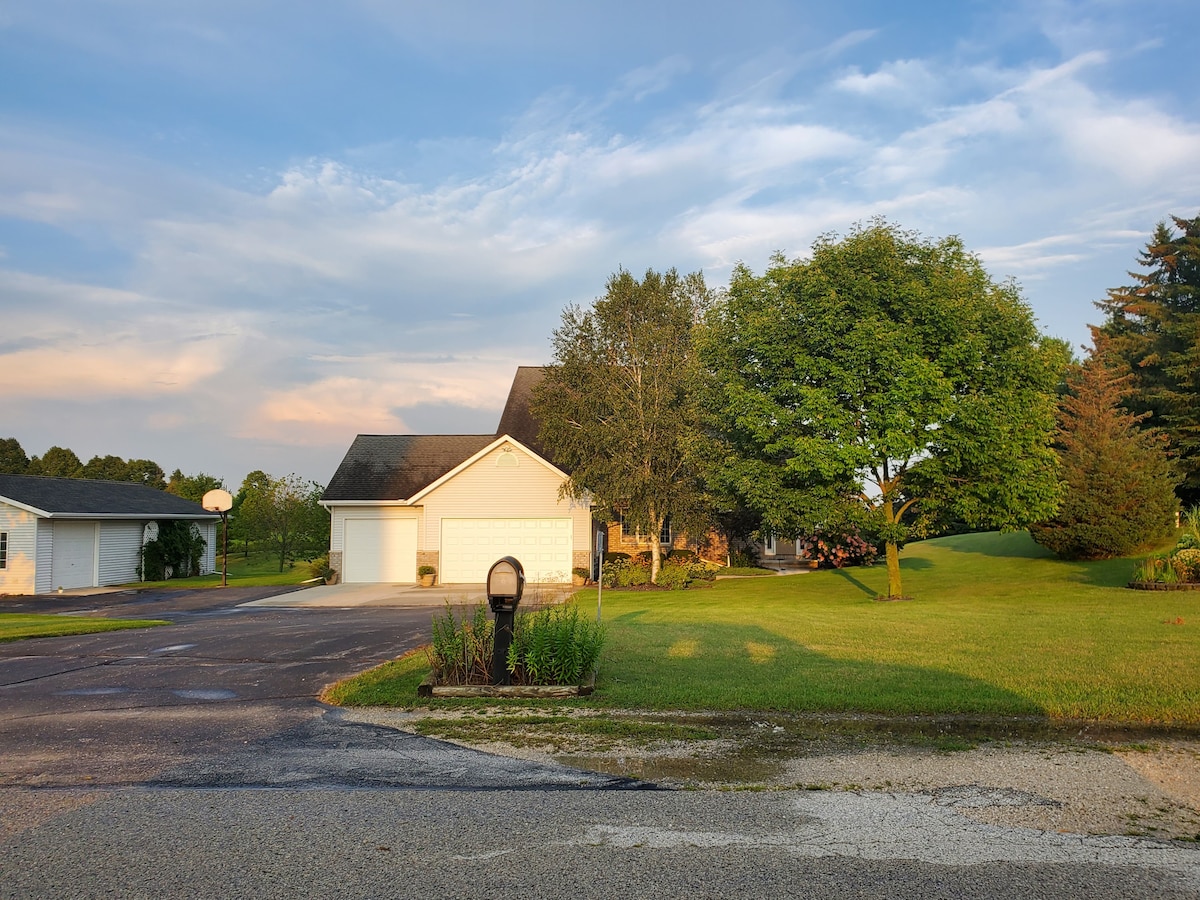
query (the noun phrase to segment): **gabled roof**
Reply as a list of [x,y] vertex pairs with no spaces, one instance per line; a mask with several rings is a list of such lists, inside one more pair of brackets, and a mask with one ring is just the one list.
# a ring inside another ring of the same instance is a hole
[[0,474],[0,500],[46,518],[189,519],[203,520],[220,518],[215,514],[204,510],[199,504],[143,484],[40,476]]
[[498,435],[507,434],[545,458],[544,448],[538,438],[539,424],[530,411],[530,406],[534,389],[543,380],[545,373],[544,367],[522,366],[517,369],[497,431]]
[[439,479],[496,440],[496,435],[357,435],[322,496],[322,501],[406,500]]

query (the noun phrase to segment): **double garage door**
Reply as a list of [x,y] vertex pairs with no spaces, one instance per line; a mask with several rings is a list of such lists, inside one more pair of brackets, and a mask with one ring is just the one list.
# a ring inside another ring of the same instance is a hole
[[480,518],[443,518],[441,522],[440,581],[447,583],[483,583],[491,565],[503,556],[513,556],[521,562],[529,583],[561,583],[570,581],[572,564],[572,520],[568,518]]

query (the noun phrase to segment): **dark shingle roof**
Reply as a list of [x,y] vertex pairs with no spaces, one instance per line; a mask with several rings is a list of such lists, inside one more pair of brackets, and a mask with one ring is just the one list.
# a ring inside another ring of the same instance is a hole
[[95,480],[4,474],[0,474],[0,499],[12,501],[57,517],[138,518],[193,518],[198,519],[217,518],[216,514],[205,511],[199,504],[148,486],[139,484]]
[[534,389],[543,380],[545,372],[544,367],[522,366],[517,369],[497,431],[498,434],[507,434],[536,452],[545,457],[541,443],[538,438],[539,424],[530,412],[530,405]]
[[322,500],[403,500],[409,498],[496,440],[497,435],[358,435],[322,495]]

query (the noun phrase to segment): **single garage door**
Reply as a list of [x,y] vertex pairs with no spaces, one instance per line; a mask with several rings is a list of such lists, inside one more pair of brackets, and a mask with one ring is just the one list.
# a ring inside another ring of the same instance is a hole
[[441,523],[441,571],[438,579],[445,583],[483,583],[492,564],[503,556],[513,556],[523,564],[528,583],[561,583],[570,581],[572,564],[572,523],[570,518],[502,519],[460,519],[442,518]]
[[52,589],[96,586],[96,523],[84,523],[59,521],[54,523],[52,557]]
[[361,583],[408,583],[416,581],[417,519],[387,518],[349,518],[345,520],[342,581]]

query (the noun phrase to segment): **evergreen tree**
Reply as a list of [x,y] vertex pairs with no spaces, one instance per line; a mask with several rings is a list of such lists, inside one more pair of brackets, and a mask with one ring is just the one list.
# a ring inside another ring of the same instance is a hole
[[1138,427],[1147,414],[1133,415],[1121,405],[1130,393],[1131,374],[1116,374],[1106,365],[1104,352],[1094,352],[1084,364],[1075,367],[1068,379],[1068,393],[1060,398],[1056,439],[1065,491],[1056,516],[1029,529],[1034,540],[1066,559],[1093,559],[1127,555],[1172,533],[1179,504],[1174,491],[1179,479],[1167,455],[1167,439],[1160,433]]
[[1110,364],[1132,376],[1125,406],[1135,414],[1146,414],[1142,427],[1160,429],[1168,438],[1183,478],[1178,492],[1187,504],[1200,503],[1200,215],[1192,219],[1172,217],[1175,230],[1161,222],[1138,262],[1147,271],[1130,273],[1135,284],[1111,290],[1107,299],[1096,304],[1107,315],[1104,323],[1093,331]]

